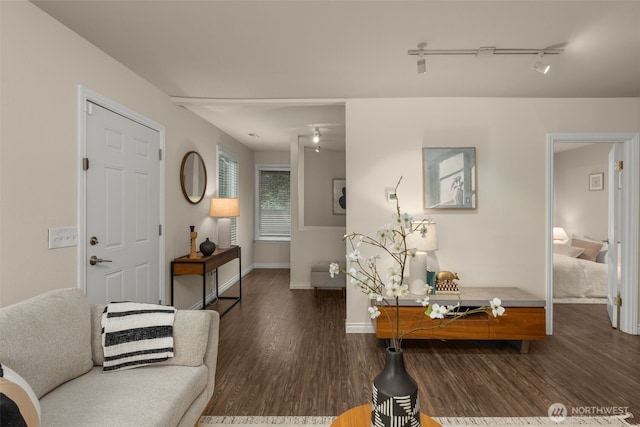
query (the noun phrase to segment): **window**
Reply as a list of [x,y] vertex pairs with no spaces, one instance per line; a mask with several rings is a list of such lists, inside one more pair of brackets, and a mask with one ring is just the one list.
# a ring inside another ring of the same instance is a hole
[[[239,163],[236,157],[218,146],[217,154],[218,156],[218,197],[224,198],[239,197],[238,193],[239,169]],[[237,218],[231,218],[231,245],[237,245],[238,243]]]
[[290,170],[289,166],[258,165],[256,169],[256,240],[274,240],[289,241],[291,234],[291,210],[290,187]]

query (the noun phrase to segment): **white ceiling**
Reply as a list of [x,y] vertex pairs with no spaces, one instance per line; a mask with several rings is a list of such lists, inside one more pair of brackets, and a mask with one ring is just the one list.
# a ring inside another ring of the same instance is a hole
[[[350,98],[404,97],[640,97],[640,0],[622,1],[537,0],[467,1],[341,1],[281,1],[149,0],[145,1],[83,0],[31,0],[35,4],[172,97],[176,103],[186,106],[254,150],[288,149],[291,135],[310,136],[317,125],[328,145],[344,143],[344,100]],[[406,55],[421,42],[428,42],[427,49],[474,49],[485,46],[540,49],[566,43],[564,54],[542,58],[553,67],[546,77],[530,69],[538,56],[428,56],[426,74],[417,74],[416,57]]]

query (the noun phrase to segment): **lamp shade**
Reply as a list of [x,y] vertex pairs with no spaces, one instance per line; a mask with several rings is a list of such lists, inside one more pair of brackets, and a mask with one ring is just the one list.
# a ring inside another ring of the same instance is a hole
[[240,216],[239,204],[237,198],[212,198],[210,206],[210,216],[217,218],[225,218],[236,217]]
[[553,239],[554,243],[562,243],[566,242],[569,238],[569,237],[566,232],[562,227],[553,227]]
[[[436,228],[436,223],[430,220],[423,223],[426,230],[426,234],[423,238],[419,229],[408,237],[408,242],[409,247],[415,248],[420,251],[429,252],[438,250],[438,244]],[[414,228],[418,224],[422,224],[422,221],[418,222],[414,221],[413,224]],[[418,227],[422,229],[422,226]]]
[[434,251],[438,250],[438,244],[436,228],[436,222],[429,222],[426,227],[427,227],[427,233],[425,237],[422,249],[425,251]]

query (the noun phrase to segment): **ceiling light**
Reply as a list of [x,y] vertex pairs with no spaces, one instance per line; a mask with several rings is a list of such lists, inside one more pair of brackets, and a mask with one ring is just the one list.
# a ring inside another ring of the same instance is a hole
[[426,71],[426,62],[424,56],[424,49],[427,45],[427,43],[423,42],[419,44],[418,45],[418,52],[419,58],[417,62],[417,69],[419,74],[425,73]]
[[320,134],[317,128],[315,128],[314,131],[313,135],[313,139],[312,139],[315,144],[319,143],[320,139]]
[[421,55],[417,62],[418,73],[420,73],[421,74],[426,72],[426,63],[424,57]]
[[533,69],[538,72],[542,74],[547,74],[550,69],[550,65],[538,61],[533,65]]
[[[418,62],[418,72],[423,74],[426,70],[424,57],[430,55],[461,55],[484,56],[511,55],[537,55],[541,58],[545,55],[558,55],[564,52],[564,49],[560,48],[531,49],[519,48],[497,48],[492,46],[488,47],[482,47],[475,49],[453,49],[425,50],[427,44],[423,42],[418,45],[418,49],[408,50],[408,55],[414,55],[419,57]],[[549,71],[550,66],[539,61],[532,67],[537,71],[545,74]]]
[[539,58],[540,60],[536,62],[533,66],[533,69],[538,72],[544,75],[546,75],[550,69],[550,66],[542,62],[541,61],[544,55],[544,51],[539,53]]

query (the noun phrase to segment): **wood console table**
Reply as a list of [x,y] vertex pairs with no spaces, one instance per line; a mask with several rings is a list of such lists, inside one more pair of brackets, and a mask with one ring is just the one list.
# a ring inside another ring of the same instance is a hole
[[[456,320],[445,327],[437,328],[439,324],[447,319],[432,319],[424,315],[425,308],[415,300],[422,297],[410,295],[400,300],[400,335],[417,328],[431,328],[416,331],[403,336],[408,339],[492,340],[506,340],[521,341],[520,352],[527,353],[530,340],[544,340],[546,336],[545,300],[534,296],[516,287],[467,287],[461,289],[460,299],[455,295],[430,295],[430,302],[442,305],[455,305],[460,302],[461,306],[471,308],[489,305],[489,300],[499,297],[506,311],[504,316],[494,317],[485,313],[480,313]],[[393,320],[395,316],[395,300],[388,300],[391,306],[379,306],[381,313],[376,322],[376,336],[381,339],[388,339],[392,337],[391,322],[387,321],[387,312]]]
[[[242,283],[241,250],[240,246],[233,246],[230,248],[221,249],[217,248],[211,256],[204,256],[198,252],[198,258],[194,259],[190,259],[188,255],[174,259],[171,263],[171,305],[173,305],[174,299],[174,277],[182,275],[202,275],[203,304],[202,309],[206,309],[206,274],[215,270],[215,292],[217,300],[226,299],[235,301],[227,309],[220,313],[221,317],[223,315],[239,302],[241,301],[242,291]],[[238,258],[239,270],[239,292],[237,296],[220,296],[218,285],[218,267]]]

